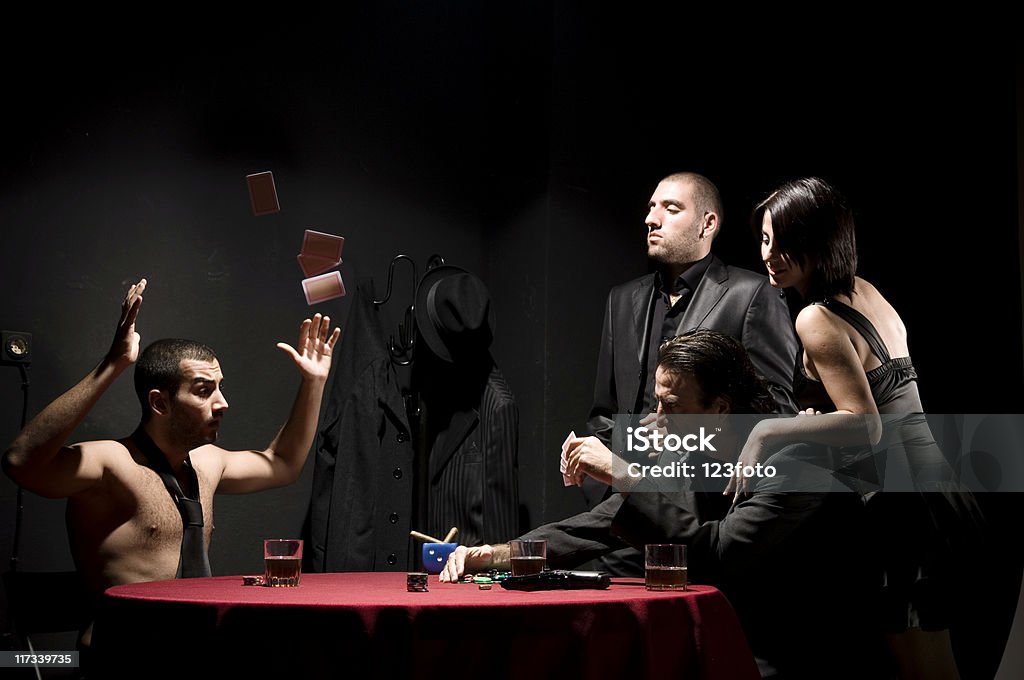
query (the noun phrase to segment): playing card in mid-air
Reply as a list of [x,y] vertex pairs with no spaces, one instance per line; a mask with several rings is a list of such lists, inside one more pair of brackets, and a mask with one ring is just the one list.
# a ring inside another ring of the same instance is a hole
[[335,271],[302,280],[302,287],[308,304],[311,305],[341,297],[346,293],[340,272]]
[[302,247],[297,260],[305,276],[310,277],[327,271],[341,264],[341,256],[344,244],[344,237],[308,229],[304,233]]
[[300,252],[304,256],[311,256],[328,260],[339,263],[341,259],[344,242],[344,237],[322,232],[307,229],[304,233],[303,244]]
[[299,265],[302,270],[305,277],[311,277],[320,274],[337,266],[341,263],[335,260],[309,255],[303,255],[301,254],[296,257]]
[[252,209],[254,216],[259,216],[278,212],[280,208],[272,171],[267,171],[246,175]]

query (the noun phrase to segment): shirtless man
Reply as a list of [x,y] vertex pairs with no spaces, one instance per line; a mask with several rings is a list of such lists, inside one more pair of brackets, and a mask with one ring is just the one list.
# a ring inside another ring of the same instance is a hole
[[[330,370],[332,350],[341,332],[338,328],[328,335],[330,319],[319,315],[303,321],[296,348],[280,342],[277,346],[291,357],[303,379],[287,421],[265,450],[227,451],[213,444],[228,404],[222,391],[223,371],[212,350],[196,342],[181,340],[158,340],[146,348],[140,359],[140,337],[135,325],[147,283],[144,278],[128,290],[111,349],[95,369],[30,421],[3,455],[3,469],[18,485],[47,498],[68,498],[66,517],[71,549],[80,577],[93,602],[111,585],[174,578],[179,570],[184,525],[178,506],[145,455],[146,448],[164,456],[185,497],[198,498],[202,507],[204,548],[208,550],[213,530],[213,493],[246,493],[282,486],[299,478],[314,438],[324,386]],[[141,424],[134,434],[118,440],[89,441],[65,447],[65,441],[116,378],[136,361],[135,381],[143,412]],[[80,644],[87,649],[91,641],[91,623],[82,633]]]

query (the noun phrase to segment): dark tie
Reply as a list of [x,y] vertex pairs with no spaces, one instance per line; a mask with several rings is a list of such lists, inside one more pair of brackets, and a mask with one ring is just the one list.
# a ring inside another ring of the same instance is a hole
[[677,291],[679,297],[673,306],[685,311],[692,294],[691,288],[682,281]]
[[177,577],[185,578],[212,576],[203,534],[204,523],[201,503],[198,498],[199,488],[196,472],[187,457],[184,465],[197,498],[190,498],[183,493],[167,459],[141,426],[133,433],[132,438],[146,457],[150,466],[161,478],[167,490],[177,506],[183,522],[182,542]]
[[676,336],[679,331],[679,326],[684,315],[692,294],[692,290],[687,286],[685,282],[680,281],[678,290],[676,292],[679,296],[673,304],[670,296],[669,301],[670,305],[666,311],[666,315],[662,330],[662,343]]

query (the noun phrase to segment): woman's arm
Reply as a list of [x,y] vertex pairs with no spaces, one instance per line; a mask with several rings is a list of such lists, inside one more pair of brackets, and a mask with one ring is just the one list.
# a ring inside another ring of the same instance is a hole
[[831,312],[818,305],[810,305],[801,312],[796,321],[796,330],[804,348],[806,360],[814,369],[836,407],[836,411],[817,417],[778,418],[761,421],[752,431],[741,452],[737,469],[738,477],[731,481],[725,493],[745,491],[752,481],[742,475],[743,467],[765,460],[770,453],[789,443],[806,442],[838,447],[860,447],[874,445],[880,440],[882,432],[881,421],[860,356],[846,329]]

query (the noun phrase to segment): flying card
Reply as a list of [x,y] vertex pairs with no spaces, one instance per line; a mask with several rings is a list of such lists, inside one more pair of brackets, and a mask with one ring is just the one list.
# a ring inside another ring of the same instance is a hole
[[340,261],[309,255],[303,255],[301,254],[296,257],[299,265],[302,270],[305,277],[311,277],[322,273],[339,265]]
[[308,304],[311,305],[344,296],[346,293],[340,272],[335,271],[302,280],[302,287]]
[[255,216],[259,216],[278,212],[280,207],[272,172],[268,171],[252,174],[246,176],[249,191],[252,210]]
[[339,236],[307,229],[305,230],[301,252],[302,256],[311,256],[331,260],[336,263],[340,263],[345,238]]

